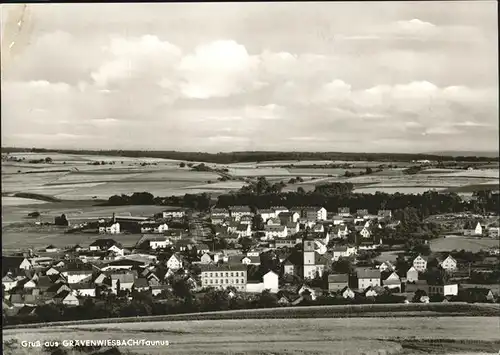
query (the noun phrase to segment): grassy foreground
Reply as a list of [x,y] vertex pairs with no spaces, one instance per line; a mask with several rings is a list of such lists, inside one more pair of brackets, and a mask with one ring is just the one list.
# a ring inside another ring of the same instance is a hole
[[465,316],[498,317],[500,313],[500,304],[472,304],[455,302],[450,303],[408,304],[372,304],[290,307],[225,311],[182,314],[140,317],[129,317],[57,322],[34,324],[27,324],[3,327],[6,329],[37,328],[77,325],[115,323],[130,323],[160,321],[222,320],[243,319],[286,319],[309,318],[340,318],[363,317],[373,318],[400,317]]

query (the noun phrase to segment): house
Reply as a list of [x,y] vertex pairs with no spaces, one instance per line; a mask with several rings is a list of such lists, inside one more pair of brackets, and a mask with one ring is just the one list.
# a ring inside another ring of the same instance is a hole
[[200,258],[200,263],[203,264],[209,264],[213,262],[214,262],[211,255],[208,253],[204,253]]
[[264,231],[265,237],[264,235],[264,240],[271,240],[281,238],[286,238],[287,236],[287,228],[286,226],[278,225],[265,225],[264,227]]
[[71,286],[72,294],[76,296],[84,296],[95,297],[96,295],[96,290],[94,285],[90,282],[81,282],[83,283],[72,284]]
[[19,270],[27,270],[32,269],[33,265],[32,264],[28,259],[24,257],[10,256],[2,256],[2,272],[4,275],[9,271],[15,272]]
[[356,214],[356,216],[363,217],[368,216],[369,213],[367,209],[357,209]]
[[124,256],[125,252],[125,250],[120,244],[116,244],[107,249],[109,250],[107,251],[114,253],[114,255],[120,256]]
[[162,212],[163,219],[164,218],[182,218],[185,216],[185,212],[183,209],[179,208],[172,208]]
[[149,245],[149,248],[154,250],[159,249],[164,249],[168,246],[172,244],[168,238],[164,236],[156,236],[152,237],[146,238]]
[[258,256],[245,256],[245,257],[241,259],[241,263],[245,265],[259,265],[261,264],[260,257]]
[[347,286],[340,291],[340,293],[344,299],[354,299],[355,297],[355,293]]
[[80,270],[65,270],[61,273],[65,278],[66,279],[68,284],[74,284],[79,283],[84,280],[90,278],[92,275],[92,270],[88,269],[82,269]]
[[140,278],[136,279],[132,287],[132,289],[138,292],[148,291],[150,288],[149,282],[148,282],[147,278]]
[[407,282],[415,282],[419,280],[419,273],[417,269],[416,268],[412,266],[407,272],[406,275]]
[[389,261],[385,261],[378,266],[378,267],[381,272],[385,272],[389,271],[391,272],[395,270],[395,266]]
[[296,223],[298,222],[300,218],[300,214],[296,212],[282,212],[278,214],[278,218],[280,219],[282,224],[292,223]]
[[109,222],[99,223],[98,228],[99,233],[102,234],[119,234],[120,232],[120,223],[112,221]]
[[234,220],[238,221],[244,216],[253,216],[253,213],[249,206],[229,206],[230,216],[235,219]]
[[338,215],[342,217],[349,217],[350,215],[350,211],[349,207],[342,207],[338,208]]
[[361,231],[358,233],[365,239],[366,239],[370,238],[371,234],[370,230],[366,227],[363,227]]
[[356,255],[357,253],[357,249],[356,247],[346,246],[337,246],[332,249],[332,260],[335,261],[339,260],[341,258],[345,258]]
[[381,274],[379,270],[375,269],[362,269],[357,271],[358,287],[359,290],[364,290],[370,286],[380,286],[380,282]]
[[379,210],[377,214],[378,219],[384,219],[388,218],[388,219],[392,218],[392,211],[390,210]]
[[46,253],[55,253],[59,251],[59,248],[58,248],[51,244],[52,245],[47,246],[45,250]]
[[210,216],[213,220],[214,216],[216,218],[228,218],[230,217],[230,213],[229,210],[222,208],[213,208],[210,213]]
[[389,289],[397,289],[401,290],[401,284],[402,286],[401,280],[399,276],[396,272],[392,272],[384,281],[383,279],[383,286]]
[[279,214],[289,212],[288,208],[284,206],[272,206],[271,208],[275,213],[276,216],[279,216]]
[[269,225],[280,225],[282,224],[280,219],[278,218],[271,218],[267,220],[266,224]]
[[176,229],[170,229],[164,233],[164,236],[168,238],[169,240],[173,241],[177,241],[182,239],[184,234],[182,230]]
[[290,236],[291,236],[299,232],[300,230],[300,224],[297,222],[289,222],[286,224],[287,230],[287,235]]
[[495,296],[490,288],[481,288],[475,287],[473,288],[469,288],[462,290],[460,290],[460,296],[465,299],[470,301],[483,302],[494,302],[495,300]]
[[463,229],[463,234],[466,236],[478,236],[482,235],[483,231],[483,229],[479,221],[467,221],[464,226]]
[[245,237],[250,237],[252,233],[251,230],[251,225],[249,224],[241,224],[241,223],[237,226],[236,231],[236,232],[240,238]]
[[57,294],[54,298],[55,302],[66,306],[78,306],[79,302],[78,298],[69,291],[62,291],[61,293]]
[[115,273],[110,274],[112,292],[117,293],[121,290],[126,290],[131,291],[137,277],[137,273],[135,272],[127,271],[129,272]]
[[312,301],[316,300],[317,296],[316,294],[316,290],[306,285],[304,285],[300,287],[297,292],[298,295],[303,297],[308,294]]
[[363,291],[363,295],[368,298],[376,297],[380,295],[382,295],[386,293],[385,289],[379,286],[369,286]]
[[349,231],[348,226],[344,224],[342,224],[335,226],[331,231],[332,237],[335,238],[343,239],[347,237],[349,233]]
[[302,210],[303,214],[303,217],[309,221],[314,221],[312,222],[318,221],[322,221],[327,219],[327,210],[323,207],[307,207]]
[[249,216],[242,216],[240,219],[240,224],[243,224],[252,225],[253,221],[253,217]]
[[13,274],[6,274],[2,279],[2,283],[5,291],[8,291],[12,289],[17,286],[18,280],[15,279],[12,275]]
[[422,272],[426,270],[427,268],[427,260],[420,255],[413,260],[413,266],[418,272]]
[[147,222],[142,224],[141,225],[141,233],[163,233],[167,231],[169,226],[165,223],[151,222]]
[[315,224],[312,229],[313,233],[324,233],[325,231],[324,225],[322,224]]
[[264,222],[268,221],[270,218],[274,218],[277,216],[275,211],[271,209],[261,209],[257,211],[259,212],[258,213],[262,218]]
[[268,271],[263,277],[263,288],[264,290],[268,290],[272,293],[277,293],[279,289],[279,275],[272,271]]
[[247,285],[247,265],[238,264],[223,264],[221,265],[203,265],[202,268],[201,277],[202,287],[226,288],[230,286],[235,287],[237,290],[245,292]]
[[348,287],[348,283],[349,275],[347,274],[332,274],[328,275],[328,291],[331,292],[337,292],[342,290]]
[[335,216],[332,217],[332,221],[334,226],[338,226],[339,225],[344,224],[344,218],[340,216],[335,215]]
[[119,243],[118,243],[112,239],[98,239],[94,241],[94,242],[90,244],[89,249],[91,251],[99,251],[110,250],[108,249],[115,245],[119,245]]
[[457,261],[450,255],[448,255],[446,259],[441,262],[440,265],[444,270],[451,272],[456,270],[457,268]]
[[198,254],[202,255],[210,252],[210,249],[208,245],[203,243],[196,245],[196,249],[198,253]]
[[172,256],[168,259],[167,264],[166,264],[169,269],[176,270],[180,269],[183,267],[183,263],[182,258],[179,254],[172,254]]
[[488,235],[491,239],[492,238],[498,239],[500,234],[500,228],[498,227],[489,227],[487,230]]

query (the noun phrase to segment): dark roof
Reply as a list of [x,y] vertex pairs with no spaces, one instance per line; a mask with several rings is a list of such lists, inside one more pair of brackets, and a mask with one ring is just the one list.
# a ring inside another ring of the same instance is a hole
[[133,286],[136,288],[142,288],[149,287],[149,284],[147,279],[145,278],[139,278],[137,279],[136,279]]
[[247,266],[242,264],[232,264],[224,263],[226,264],[216,265],[202,265],[201,268],[202,272],[205,271],[247,271]]
[[119,244],[117,242],[112,239],[104,238],[106,239],[98,239],[91,244],[89,245],[92,246],[97,246],[101,248],[108,248],[114,245]]
[[328,282],[331,283],[347,283],[348,281],[348,274],[330,274],[332,275],[328,275]]
[[369,279],[376,278],[380,278],[381,276],[381,274],[379,270],[377,269],[363,269],[357,271],[357,275],[358,279],[371,278]]

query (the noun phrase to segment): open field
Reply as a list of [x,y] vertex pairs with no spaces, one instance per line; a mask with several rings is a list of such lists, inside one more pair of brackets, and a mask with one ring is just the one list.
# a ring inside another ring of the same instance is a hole
[[434,252],[443,252],[455,250],[461,250],[463,249],[467,251],[478,252],[482,249],[487,249],[499,246],[499,239],[476,238],[454,237],[452,238],[440,238],[431,240],[430,243],[431,250]]
[[[2,193],[28,192],[48,195],[67,200],[108,199],[111,195],[147,191],[159,196],[178,195],[203,192],[224,193],[243,187],[243,182],[234,182],[223,184],[217,181],[219,175],[211,172],[198,172],[178,166],[181,161],[168,159],[134,158],[52,153],[15,153],[11,155],[26,159],[22,162],[2,161]],[[286,184],[290,178],[300,176],[306,181],[302,183],[288,185],[285,191],[294,191],[300,186],[307,190],[313,190],[315,184],[333,182],[351,182],[357,186],[356,191],[366,193],[382,192],[420,193],[433,189],[439,190],[450,189],[476,189],[493,188],[498,179],[498,169],[459,170],[455,169],[433,169],[424,170],[414,175],[404,175],[402,169],[412,163],[396,162],[391,163],[398,168],[388,168],[372,174],[347,178],[343,176],[346,170],[358,174],[368,167],[375,168],[384,163],[375,161],[323,161],[305,160],[303,161],[275,161],[229,164],[205,164],[212,167],[227,168],[230,174],[237,178],[264,176],[275,181],[283,180]],[[37,164],[27,163],[31,159],[41,159],[50,156],[54,162],[50,164]],[[327,164],[349,164],[351,168],[345,169],[323,168],[318,166]],[[112,165],[88,165],[93,161],[116,162]],[[16,201],[12,200],[9,204],[13,205]],[[154,165],[140,166],[145,163]],[[311,168],[315,163],[318,168]]]
[[[44,248],[51,244],[60,248],[72,247],[78,244],[83,247],[87,247],[93,242],[98,239],[103,238],[103,236],[98,234],[89,234],[85,233],[65,234],[62,230],[58,233],[50,232],[2,232],[2,247],[3,251],[13,251],[20,248],[27,249],[25,248],[39,249]],[[133,246],[142,236],[138,234],[121,234],[117,236],[113,236],[113,239],[127,247]]]
[[127,347],[127,350],[143,354],[302,354],[369,354],[390,353],[394,354],[403,353],[405,344],[409,341],[439,342],[445,345],[440,350],[453,349],[453,343],[468,344],[467,350],[476,350],[481,345],[483,350],[498,351],[494,347],[500,339],[498,332],[498,319],[494,317],[472,317],[408,317],[378,318],[371,321],[366,318],[333,318],[271,319],[262,320],[250,319],[228,320],[169,321],[105,324],[73,325],[31,329],[3,329],[4,341],[14,339],[32,341],[40,340],[93,339],[123,340],[128,339],[169,340],[171,346],[159,348]]

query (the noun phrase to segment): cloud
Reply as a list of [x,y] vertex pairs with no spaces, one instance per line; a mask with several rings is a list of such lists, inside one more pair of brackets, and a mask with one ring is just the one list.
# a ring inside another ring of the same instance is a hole
[[411,19],[413,20],[401,21],[397,21],[395,24],[397,29],[401,30],[402,31],[413,33],[430,32],[435,31],[436,27],[435,25],[429,22],[424,21],[417,19]]
[[261,87],[266,84],[255,81],[259,63],[259,57],[250,55],[244,46],[231,40],[221,40],[198,46],[193,54],[183,57],[179,65],[179,70],[183,80],[181,87],[182,94],[186,97],[196,99],[207,99],[213,97],[226,97],[230,95],[255,89]]

